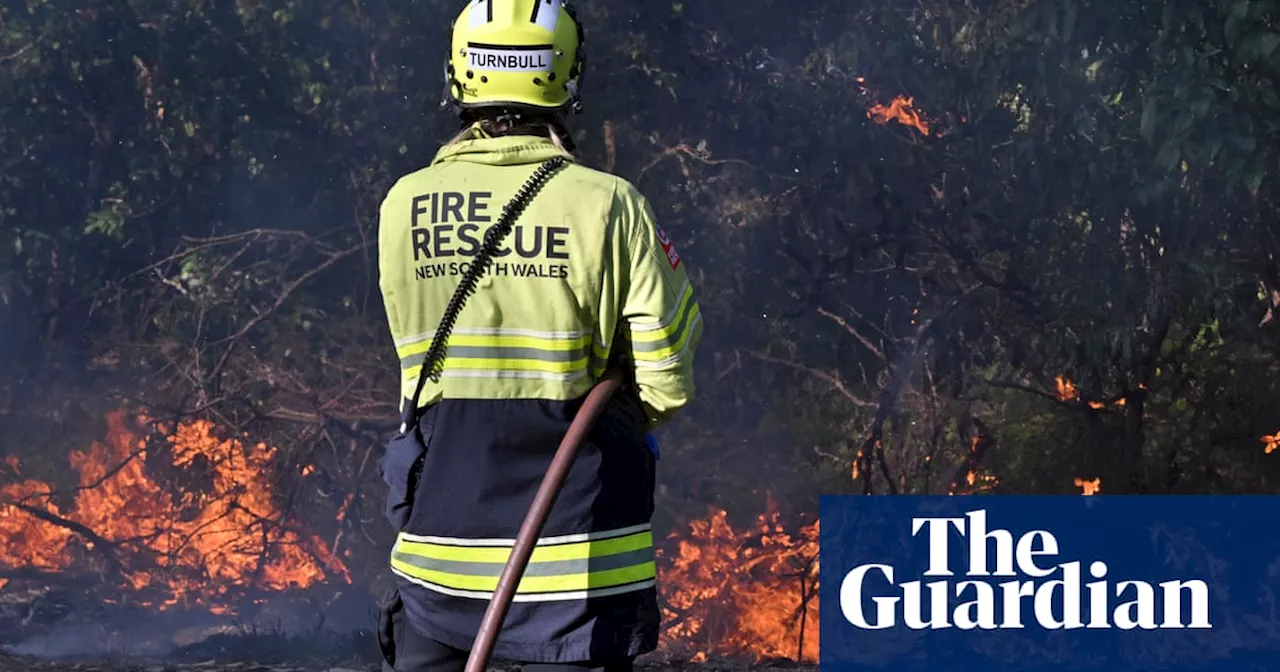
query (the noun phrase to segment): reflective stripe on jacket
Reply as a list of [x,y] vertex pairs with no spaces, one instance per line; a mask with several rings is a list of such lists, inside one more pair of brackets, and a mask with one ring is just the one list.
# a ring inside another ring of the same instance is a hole
[[[515,595],[515,602],[543,602],[615,595],[647,589],[654,585],[655,569],[652,532],[648,523],[620,529],[539,539]],[[444,594],[486,600],[491,598],[514,543],[514,539],[468,539],[401,534],[393,551],[391,565],[394,572],[407,579]]]

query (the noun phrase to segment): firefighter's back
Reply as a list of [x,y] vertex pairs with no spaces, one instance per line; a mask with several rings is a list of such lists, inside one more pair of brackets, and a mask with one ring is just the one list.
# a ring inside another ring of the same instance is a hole
[[[570,162],[554,174],[527,204],[457,317],[438,382],[424,381],[420,427],[427,450],[417,487],[405,491],[412,504],[390,562],[401,583],[407,617],[426,635],[449,646],[468,648],[523,518],[554,452],[585,395],[617,352],[635,350],[628,305],[652,305],[651,313],[670,312],[690,290],[677,261],[660,258],[672,277],[646,283],[631,259],[647,235],[644,199],[625,180]],[[578,455],[529,565],[495,651],[497,657],[534,662],[637,655],[656,646],[658,621],[652,530],[654,459],[643,440],[651,413],[635,394],[615,399]],[[504,208],[541,163],[559,152],[550,140],[528,135],[466,141],[443,149],[432,166],[400,179],[384,201],[379,239],[381,282],[402,371],[402,397],[410,399],[445,306]],[[683,380],[679,351],[697,334],[696,305],[689,299],[681,312],[648,322],[661,337],[646,351],[654,374]],[[682,397],[681,386],[669,386],[669,397]],[[653,259],[658,252],[652,244],[642,246]]]
[[[606,287],[611,213],[616,191],[632,189],[624,180],[571,162],[555,173],[531,200],[499,247],[453,328],[447,365],[440,385],[427,383],[420,406],[442,397],[572,399],[586,392],[604,364],[597,355],[605,353],[618,316],[600,311],[616,288]],[[518,136],[460,143],[444,149],[434,165],[406,176],[393,187],[383,205],[379,242],[385,264],[381,283],[402,332],[395,345],[402,364],[404,397],[409,398],[421,362],[444,308],[502,211],[542,161],[554,155],[555,148],[543,138]]]

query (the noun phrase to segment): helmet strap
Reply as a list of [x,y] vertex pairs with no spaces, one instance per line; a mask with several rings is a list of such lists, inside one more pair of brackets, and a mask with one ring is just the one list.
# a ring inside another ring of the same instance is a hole
[[444,83],[442,88],[441,99],[439,107],[442,110],[452,108],[456,114],[461,111],[457,100],[454,94],[454,89],[459,88],[460,84],[456,79],[449,71],[449,55],[446,53],[443,63],[443,67]]
[[566,85],[570,94],[570,100],[569,109],[574,114],[581,114],[583,111],[583,104],[579,92],[578,84],[574,81],[570,81]]

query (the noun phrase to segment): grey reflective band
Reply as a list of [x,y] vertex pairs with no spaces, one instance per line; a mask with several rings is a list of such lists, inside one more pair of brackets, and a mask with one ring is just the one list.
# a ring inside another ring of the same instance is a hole
[[[648,524],[619,529],[538,539],[516,591],[515,601],[556,601],[585,599],[652,589],[656,578],[655,556],[652,531]],[[496,587],[514,542],[506,539],[456,539],[414,535],[401,532],[392,551],[390,569],[399,576],[436,592],[459,597],[487,599]]]
[[[653,561],[654,553],[651,547],[605,556],[577,559],[530,563],[523,576],[544,577],[587,573],[621,569]],[[392,558],[402,563],[418,568],[458,575],[499,577],[506,563],[497,562],[474,562],[434,559],[396,551]]]

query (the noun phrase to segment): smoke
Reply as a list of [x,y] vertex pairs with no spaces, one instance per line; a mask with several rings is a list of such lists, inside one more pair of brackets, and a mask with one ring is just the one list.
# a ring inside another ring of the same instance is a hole
[[13,316],[14,311],[13,292],[13,272],[0,272],[0,375],[6,375],[15,356],[16,344],[16,321]]
[[[166,657],[176,648],[178,639],[183,635],[181,631],[166,635],[159,633],[159,628],[137,630],[137,623],[123,631],[118,624],[109,626],[105,623],[71,623],[56,626],[48,632],[31,638],[6,648],[10,653],[44,659],[123,657],[149,659]],[[218,627],[208,623],[205,628],[212,628],[211,635]]]
[[342,659],[367,656],[376,650],[366,633],[373,630],[376,602],[365,590],[347,590],[318,605],[315,599],[278,597],[258,606],[251,617],[212,614],[206,611],[160,612],[98,604],[31,604],[24,606],[30,615],[47,620],[65,612],[65,617],[10,645],[0,645],[0,651],[47,660],[106,659],[181,661],[186,660],[297,660],[319,657]]

